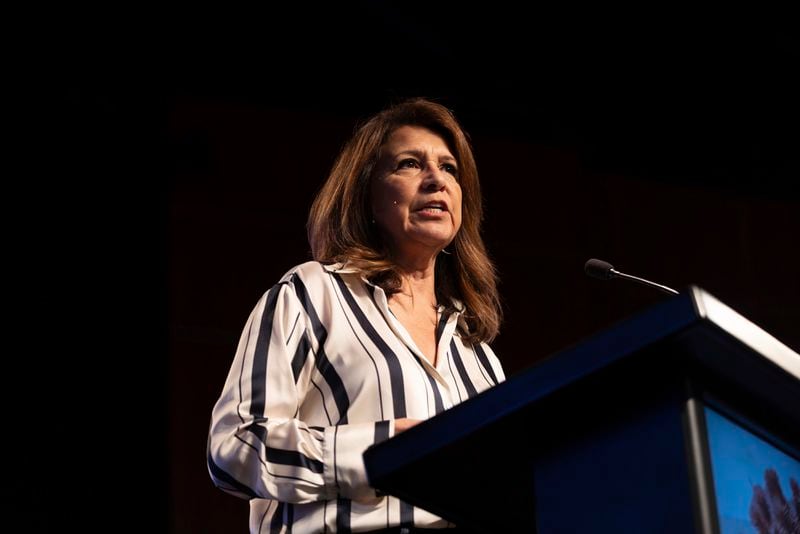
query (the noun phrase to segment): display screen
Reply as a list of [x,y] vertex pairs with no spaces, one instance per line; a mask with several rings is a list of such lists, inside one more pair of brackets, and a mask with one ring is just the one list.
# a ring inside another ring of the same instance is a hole
[[705,412],[714,489],[721,534],[758,534],[762,532],[800,532],[800,460],[710,408],[706,407]]

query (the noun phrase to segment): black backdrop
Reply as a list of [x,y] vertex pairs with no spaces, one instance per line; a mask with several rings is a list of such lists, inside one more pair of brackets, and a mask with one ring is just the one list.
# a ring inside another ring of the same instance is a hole
[[588,257],[604,258],[622,270],[681,289],[696,283],[798,351],[800,200],[793,187],[798,175],[798,35],[779,18],[738,17],[735,21],[674,14],[631,14],[576,20],[534,10],[367,2],[335,7],[268,7],[252,12],[174,7],[163,11],[54,14],[44,29],[46,62],[32,69],[44,75],[30,109],[35,154],[43,169],[19,189],[36,207],[20,210],[19,225],[39,229],[19,241],[37,290],[24,307],[30,345],[46,347],[19,358],[32,366],[12,366],[14,407],[26,398],[12,428],[39,429],[18,454],[40,467],[14,461],[6,494],[30,506],[29,522],[46,530],[72,518],[103,531],[245,532],[248,505],[213,488],[205,469],[205,441],[211,407],[220,391],[244,320],[260,295],[290,267],[310,257],[304,227],[308,207],[336,153],[359,120],[402,96],[428,96],[449,106],[471,134],[486,198],[485,238],[500,272],[506,322],[494,345],[509,375],[665,297],[640,285],[586,279],[581,267]]

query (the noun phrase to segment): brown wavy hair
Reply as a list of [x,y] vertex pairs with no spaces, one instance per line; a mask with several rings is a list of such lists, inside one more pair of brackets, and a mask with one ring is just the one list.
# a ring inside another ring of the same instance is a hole
[[496,270],[488,255],[481,236],[481,224],[483,217],[482,199],[477,169],[469,139],[450,110],[440,104],[424,98],[414,98],[394,104],[363,122],[343,148],[311,207],[307,225],[308,236],[314,259],[323,263],[343,262],[360,270],[367,279],[381,287],[390,295],[400,290],[401,277],[388,248],[372,219],[370,201],[371,180],[382,149],[391,133],[402,126],[417,126],[426,128],[441,136],[457,160],[462,197],[462,224],[451,245],[451,254],[438,254],[435,267],[437,300],[451,312],[456,309],[454,298],[463,303],[466,327],[460,330],[462,337],[469,342],[492,341],[499,331],[501,312]]

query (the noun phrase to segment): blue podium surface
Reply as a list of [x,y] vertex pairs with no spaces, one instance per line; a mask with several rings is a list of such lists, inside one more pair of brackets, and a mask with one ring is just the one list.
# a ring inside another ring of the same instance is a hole
[[776,473],[786,498],[791,500],[790,479],[800,480],[800,355],[702,289],[692,285],[678,296],[670,297],[636,315],[509,378],[502,383],[364,452],[369,481],[375,488],[442,516],[462,528],[480,532],[586,533],[625,532],[693,532],[707,534],[757,531],[748,513],[767,479]]

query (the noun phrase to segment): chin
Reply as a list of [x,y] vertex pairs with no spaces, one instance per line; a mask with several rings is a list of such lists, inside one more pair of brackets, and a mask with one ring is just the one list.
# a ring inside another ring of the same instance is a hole
[[450,244],[454,240],[454,236],[446,235],[448,236],[426,236],[428,239],[420,238],[414,241],[421,243],[432,249],[440,250],[444,248]]
[[457,232],[452,232],[452,228],[449,224],[447,228],[412,228],[408,228],[401,238],[396,241],[402,248],[403,244],[419,247],[421,245],[432,250],[440,250],[444,248],[454,241]]

